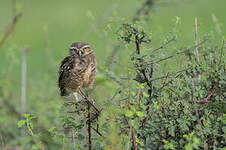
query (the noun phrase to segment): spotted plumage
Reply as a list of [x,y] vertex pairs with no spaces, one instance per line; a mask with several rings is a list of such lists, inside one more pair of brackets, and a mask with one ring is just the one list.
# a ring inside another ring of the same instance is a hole
[[59,70],[59,74],[58,85],[60,89],[61,95],[62,96],[66,96],[70,94],[71,93],[77,92],[78,88],[88,88],[92,87],[96,73],[96,61],[94,53],[89,44],[85,42],[79,42],[71,44],[69,51],[69,56],[65,57],[61,63]]

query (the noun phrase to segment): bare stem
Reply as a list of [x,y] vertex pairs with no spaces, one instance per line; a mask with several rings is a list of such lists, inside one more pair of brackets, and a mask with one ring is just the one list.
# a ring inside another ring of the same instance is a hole
[[195,41],[196,45],[195,50],[195,54],[197,63],[199,63],[199,58],[198,45],[199,45],[198,42],[198,31],[197,18],[195,18]]
[[[198,47],[199,44],[198,39],[198,27],[197,18],[195,18],[195,41],[196,45],[195,49],[195,53],[197,64],[199,64],[199,54],[198,49],[199,45]],[[198,76],[198,80],[201,80],[201,77],[199,73]]]
[[89,140],[88,145],[89,150],[92,150],[92,143],[91,130],[91,121],[90,108],[90,103],[88,103],[88,118],[87,116],[88,120],[88,136]]
[[72,131],[72,150],[76,150],[75,145],[75,133],[73,129],[72,129],[71,133]]
[[23,12],[21,12],[19,13],[13,17],[12,21],[5,33],[3,37],[0,41],[0,47],[3,45],[9,36],[14,30],[16,26],[16,24],[18,20],[18,18],[20,18],[22,16]]
[[83,111],[84,122],[83,120],[84,125],[83,134],[85,138],[84,139],[84,144],[85,150],[87,150],[87,130],[86,126],[87,127],[86,121],[87,121],[86,116]]
[[26,111],[26,78],[27,66],[27,62],[26,60],[28,48],[25,48],[22,52],[22,61],[21,74],[22,78],[21,79],[21,113],[25,113]]
[[137,150],[137,146],[136,139],[134,131],[134,128],[131,126],[130,125],[131,132],[133,143],[133,150]]

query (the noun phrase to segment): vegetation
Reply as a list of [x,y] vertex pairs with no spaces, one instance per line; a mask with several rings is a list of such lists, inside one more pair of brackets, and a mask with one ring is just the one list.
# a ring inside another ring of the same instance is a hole
[[[102,4],[110,7],[103,7],[95,2],[80,1],[56,2],[49,0],[44,3],[34,1],[30,2],[12,0],[0,2],[0,12],[5,15],[0,20],[0,49],[2,53],[0,63],[0,149],[7,150],[17,150],[30,149],[34,150],[71,149],[119,150],[180,149],[190,150],[195,149],[202,149],[206,150],[213,149],[225,149],[226,137],[225,101],[226,93],[225,54],[226,42],[224,25],[225,25],[224,1],[215,2],[200,0],[195,2],[188,0],[179,1],[175,0],[169,1],[145,0],[106,1],[101,0]],[[85,91],[82,95],[83,102],[75,103],[73,99],[60,98],[57,83],[57,73],[60,62],[68,53],[68,46],[73,42],[82,40],[89,42],[92,46],[97,56],[98,68],[94,89]]]

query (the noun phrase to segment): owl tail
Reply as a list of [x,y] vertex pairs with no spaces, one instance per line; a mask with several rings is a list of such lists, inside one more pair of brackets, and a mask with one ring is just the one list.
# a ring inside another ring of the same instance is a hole
[[60,95],[63,96],[69,96],[70,93],[64,88],[60,88]]

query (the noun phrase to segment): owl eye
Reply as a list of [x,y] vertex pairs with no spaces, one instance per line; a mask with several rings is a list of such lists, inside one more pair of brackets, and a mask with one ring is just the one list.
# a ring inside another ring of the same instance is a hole
[[89,50],[89,48],[87,47],[82,50]]

